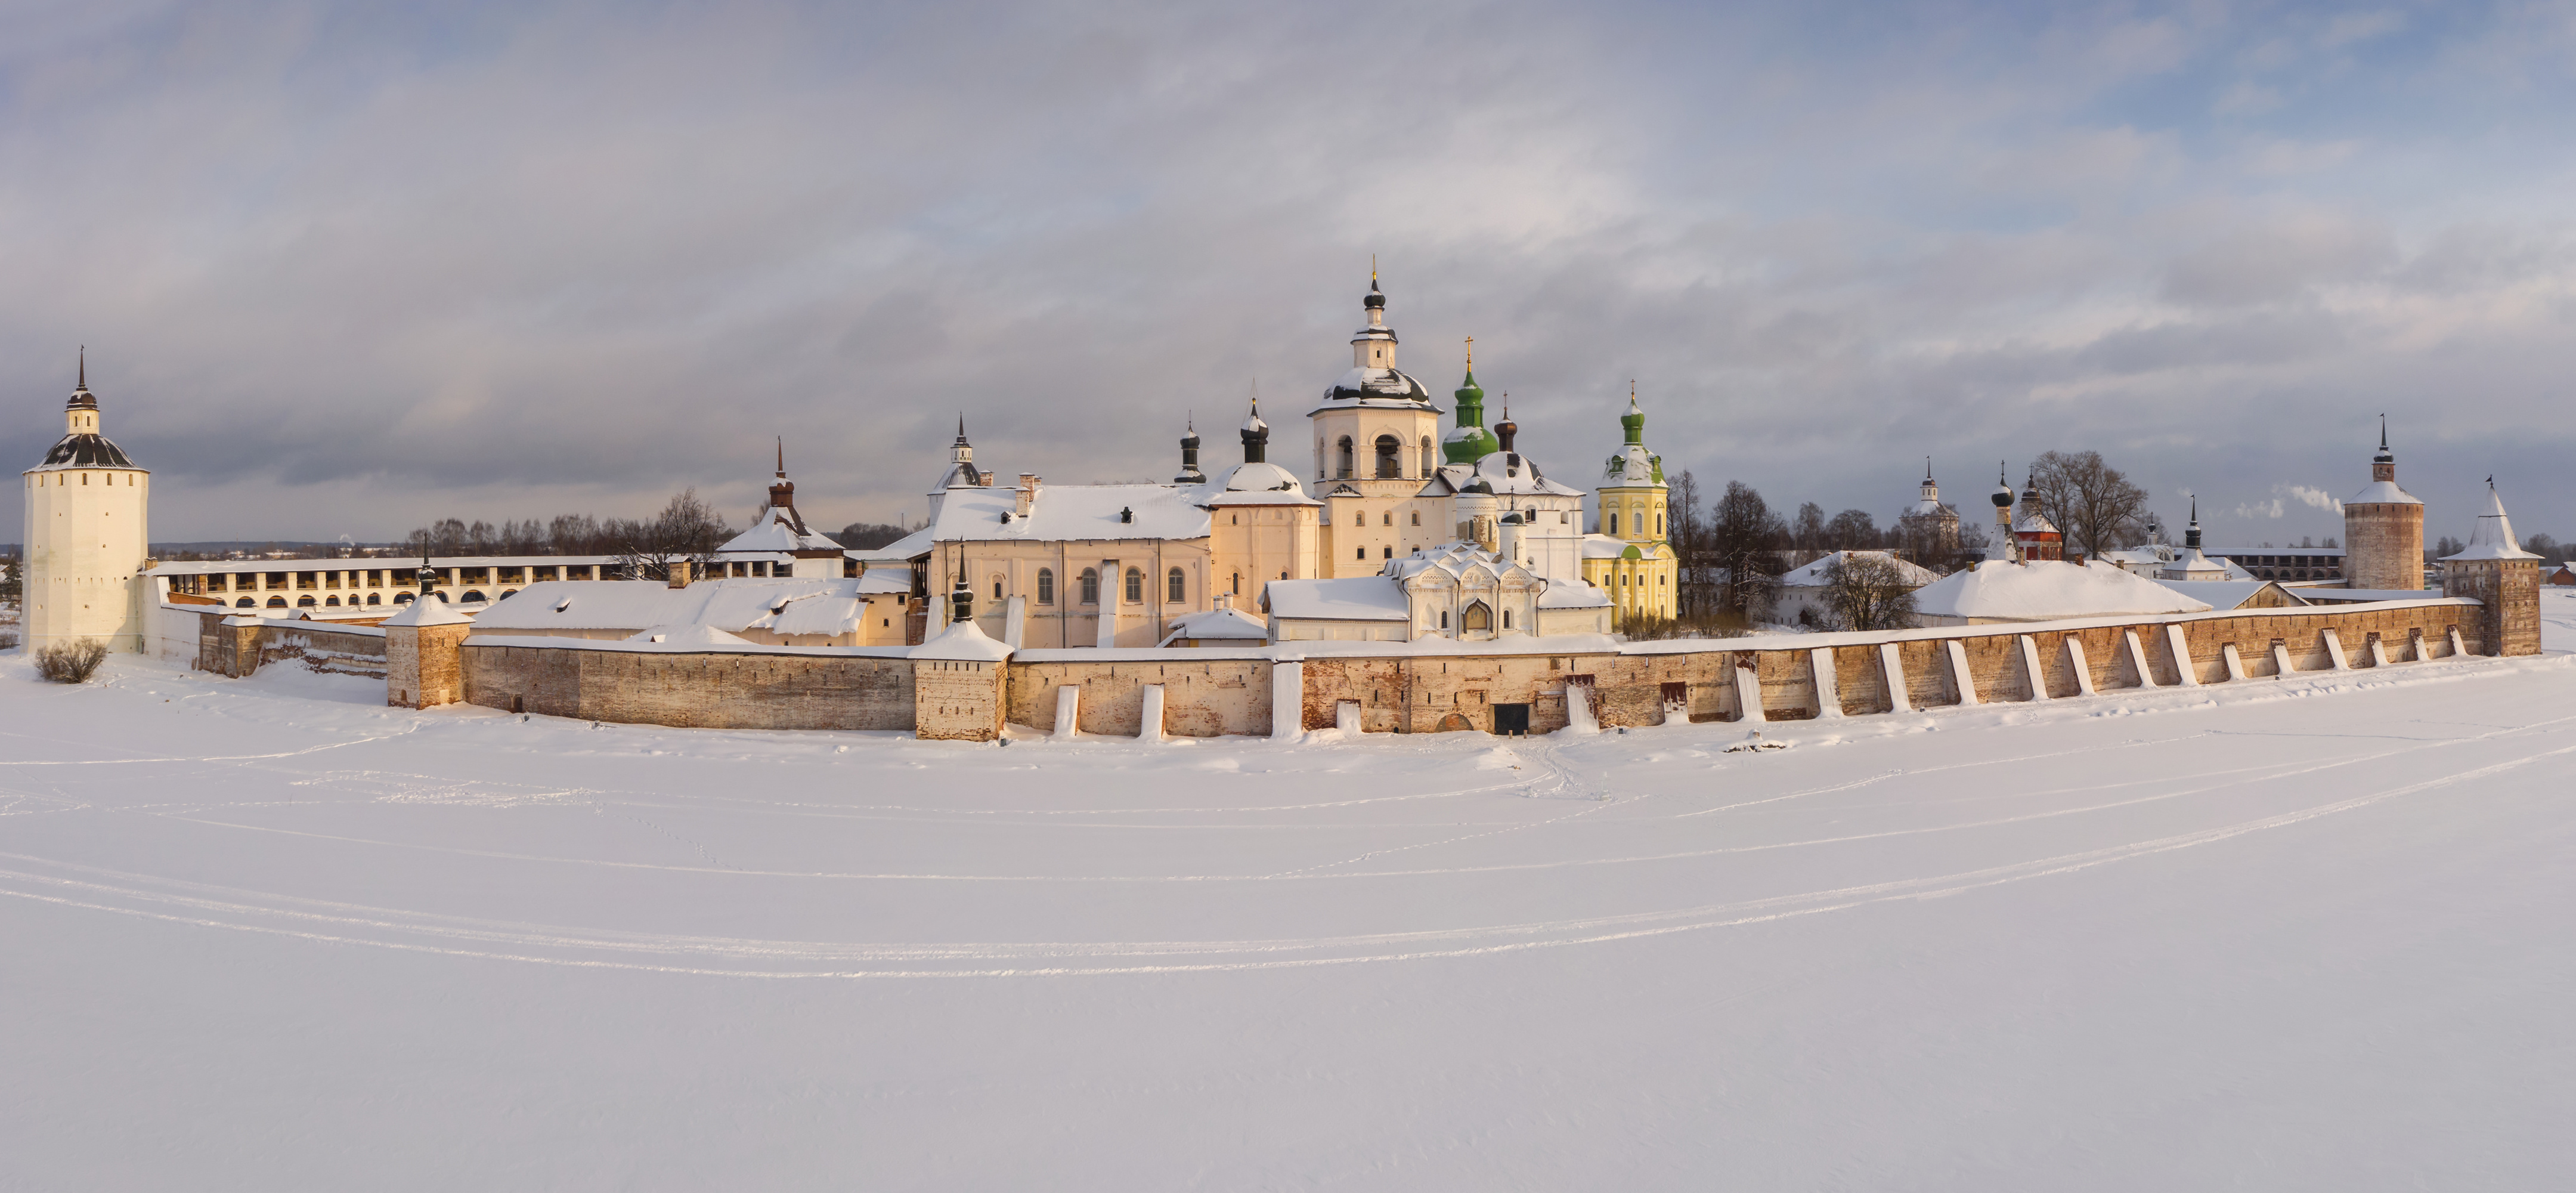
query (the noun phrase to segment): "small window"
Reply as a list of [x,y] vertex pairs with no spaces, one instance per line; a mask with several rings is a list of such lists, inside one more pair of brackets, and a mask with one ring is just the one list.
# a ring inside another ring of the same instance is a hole
[[462,594],[460,600],[469,603],[486,601],[486,596],[479,590],[469,590]]
[[1037,603],[1041,605],[1053,605],[1055,596],[1055,579],[1050,568],[1040,568],[1037,574]]
[[1096,569],[1086,568],[1079,573],[1079,604],[1096,605],[1099,600],[1099,576]]
[[338,596],[334,595],[326,598],[323,604],[327,607],[336,607],[340,605],[340,600]]
[[317,603],[316,599],[310,595],[305,595],[298,598],[297,603],[297,607],[315,607]]
[[1365,546],[1355,547],[1355,559],[1365,561]]
[[1382,514],[1382,526],[1392,526],[1392,511],[1387,511]]
[[381,594],[373,593],[369,593],[366,598],[365,605],[372,606],[377,606],[381,604]]
[[1393,549],[1392,545],[1382,546],[1382,558],[1391,559],[1393,555]]
[[287,607],[287,603],[282,596],[271,596],[266,603],[266,607],[273,608],[283,608]]
[[1659,513],[1656,517],[1656,533],[1659,535],[1665,533],[1665,516]]
[[236,603],[236,607],[243,608],[251,608],[255,606],[255,602],[254,598],[245,596],[238,599]]
[[1440,613],[1440,628],[1445,630],[1450,628],[1450,614],[1445,610]]
[[1401,477],[1400,441],[1391,435],[1381,435],[1374,441],[1375,457],[1375,477],[1382,479]]
[[1605,533],[1616,536],[1619,532],[1619,515],[1614,512],[1608,515],[1609,525]]
[[1502,612],[1502,627],[1507,630],[1512,628],[1512,612],[1507,609]]
[[407,605],[413,601],[415,595],[410,592],[404,591],[395,594],[393,603],[397,605]]
[[1167,601],[1171,603],[1183,603],[1186,599],[1186,585],[1185,574],[1181,568],[1175,567],[1170,569],[1167,575]]
[[1421,515],[1419,510],[1415,510],[1411,512],[1411,525],[1418,527],[1421,525]]
[[1338,462],[1337,477],[1342,478],[1350,478],[1353,474],[1353,457],[1354,445],[1350,437],[1345,436],[1338,439]]
[[1004,582],[1001,576],[991,576],[990,584],[992,599],[998,601],[1003,600],[1003,592]]
[[1123,577],[1123,600],[1127,603],[1143,603],[1144,582],[1141,570],[1131,567],[1125,570]]
[[1241,595],[1242,577],[1240,572],[1231,574],[1231,592],[1235,595]]

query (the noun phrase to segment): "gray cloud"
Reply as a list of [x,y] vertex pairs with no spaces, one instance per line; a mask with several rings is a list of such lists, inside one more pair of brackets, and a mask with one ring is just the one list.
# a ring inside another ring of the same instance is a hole
[[[640,512],[683,484],[749,512],[780,434],[810,513],[830,523],[915,513],[961,410],[986,462],[1071,480],[1168,476],[1183,418],[1229,426],[1255,377],[1277,424],[1340,373],[1370,253],[1381,257],[1408,366],[1445,392],[1465,336],[1551,472],[1579,480],[1608,448],[1632,377],[1667,461],[1797,500],[1894,512],[1926,451],[1958,494],[1980,489],[1990,460],[2094,446],[2161,491],[2198,490],[2219,542],[2227,508],[2263,504],[2266,533],[2336,533],[2330,510],[2295,501],[2273,522],[2274,476],[2358,489],[2380,411],[2391,412],[2409,485],[2465,528],[2477,479],[2507,474],[2526,530],[2552,529],[2576,488],[2562,480],[2576,238],[2530,167],[2566,137],[2537,123],[2461,139],[2508,65],[2522,88],[2562,95],[2567,71],[2545,38],[2499,39],[2494,20],[2330,27],[2331,15],[2069,10],[2027,29],[2003,9],[1892,9],[1872,34],[1775,13],[1432,5],[1211,10],[1030,4],[891,11],[769,5],[652,9],[538,5],[363,14],[326,6],[45,8],[0,53],[0,242],[8,450],[32,462],[55,431],[73,344],[89,342],[111,433],[157,471],[156,538],[392,536],[429,517]],[[2395,90],[2414,105],[2406,122],[2367,118]],[[2331,62],[2377,54],[2364,77]]]

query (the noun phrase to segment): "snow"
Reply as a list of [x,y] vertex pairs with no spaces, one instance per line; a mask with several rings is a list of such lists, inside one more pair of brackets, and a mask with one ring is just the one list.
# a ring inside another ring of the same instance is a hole
[[1172,619],[1165,641],[1179,639],[1245,641],[1254,644],[1267,642],[1268,629],[1266,621],[1241,610],[1228,607],[1184,615]]
[[536,634],[593,630],[635,630],[650,626],[702,624],[733,634],[756,628],[788,634],[840,635],[854,629],[865,612],[860,594],[866,582],[857,578],[734,578],[699,582],[677,589],[656,581],[545,581],[529,585],[476,617],[478,632],[504,631]]
[[[2266,588],[2276,587],[2273,582],[2258,580],[2159,580],[2153,582],[2192,601],[2203,603],[2207,608],[2221,611],[2234,610]],[[2294,604],[2306,603],[2299,592],[2283,589]],[[2420,592],[2404,593],[2407,598],[2421,598],[2427,594]]]
[[1010,647],[987,636],[972,619],[954,623],[928,641],[910,649],[910,656],[917,659],[948,660],[1005,660],[1013,653]]
[[1828,585],[1827,571],[1835,561],[1858,555],[1874,557],[1894,565],[1905,583],[1919,587],[1931,585],[1940,579],[1939,575],[1887,552],[1875,551],[1835,551],[1808,564],[1783,574],[1777,582],[1780,587],[1823,587]]
[[1411,614],[1407,600],[1394,576],[1382,575],[1337,579],[1275,580],[1264,583],[1262,599],[1272,616],[1279,619],[1365,621],[1409,621]]
[[657,625],[634,634],[626,641],[658,645],[672,651],[691,650],[725,650],[753,645],[745,639],[703,624]]
[[2095,561],[2084,564],[2044,560],[2019,565],[1999,560],[1984,562],[1915,591],[1917,611],[1926,618],[1971,618],[2014,621],[2199,612],[2211,607],[2111,564]]
[[2422,505],[2421,501],[2406,492],[2393,481],[2375,481],[2344,501],[2346,506],[2360,504],[2405,504]]
[[[472,622],[475,618],[466,615],[444,600],[420,599],[406,604],[397,612],[381,621],[379,626],[428,626],[458,624]],[[608,582],[589,582],[594,586]]]
[[20,654],[0,655],[0,923],[11,961],[0,969],[0,1145],[11,1185],[33,1188],[2052,1188],[2557,1188],[2576,1157],[2576,1034],[2563,1009],[2576,969],[2566,761],[2576,750],[2576,592],[2541,594],[2550,655],[1761,727],[1763,751],[1724,723],[1503,741],[1476,734],[1145,742],[1017,736],[1008,749],[871,734],[656,729],[383,704],[381,685],[270,668],[237,682],[116,655],[92,686],[41,684]]
[[845,556],[859,561],[864,565],[892,565],[905,563],[930,551],[936,543],[934,530],[926,527],[883,547],[868,549],[853,549],[845,552]]
[[797,526],[789,521],[787,512],[776,506],[767,506],[751,527],[728,541],[717,549],[717,554],[772,553],[785,554],[800,550],[826,550],[838,553],[844,552],[837,542],[819,533],[811,532],[799,533]]
[[2541,559],[2539,555],[2522,549],[2499,496],[2491,482],[2488,498],[2465,550],[2443,560],[2474,560]]
[[[930,531],[935,542],[1028,540],[1056,541],[1208,538],[1210,515],[1197,504],[1204,492],[1201,487],[1161,484],[1041,485],[1028,517],[1016,516],[1017,489],[1002,487],[949,489]],[[1133,521],[1121,521],[1121,510],[1132,511]]]

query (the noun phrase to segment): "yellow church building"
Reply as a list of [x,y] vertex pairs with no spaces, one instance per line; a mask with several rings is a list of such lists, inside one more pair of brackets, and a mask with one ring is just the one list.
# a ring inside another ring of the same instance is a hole
[[1621,625],[1636,617],[1670,619],[1677,615],[1678,559],[1669,541],[1668,489],[1659,457],[1649,453],[1643,443],[1644,418],[1632,388],[1630,410],[1621,417],[1625,443],[1605,464],[1604,481],[1596,490],[1599,515],[1598,531],[1586,537],[1582,550],[1583,578],[1608,594]]

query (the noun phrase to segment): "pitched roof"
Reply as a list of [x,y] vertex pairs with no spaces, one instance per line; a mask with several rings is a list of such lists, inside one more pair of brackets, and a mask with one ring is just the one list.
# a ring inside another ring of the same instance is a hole
[[2204,612],[2211,606],[2111,564],[2091,560],[2083,564],[2043,560],[2018,564],[1991,559],[1946,577],[1915,592],[1917,610],[1921,615],[2002,620],[2048,620],[2104,616]]

